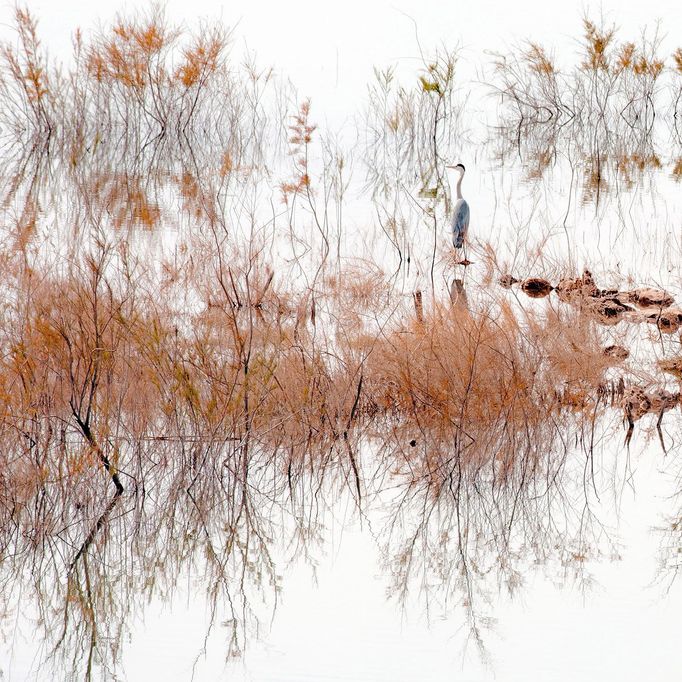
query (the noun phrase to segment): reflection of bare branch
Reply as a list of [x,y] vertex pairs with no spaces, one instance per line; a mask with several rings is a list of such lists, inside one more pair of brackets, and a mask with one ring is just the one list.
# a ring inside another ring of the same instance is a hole
[[122,488],[116,492],[109,502],[107,506],[99,517],[76,554],[69,567],[69,573],[74,569],[81,556],[87,552],[95,537],[98,532],[106,522],[110,514],[116,505],[122,493]]

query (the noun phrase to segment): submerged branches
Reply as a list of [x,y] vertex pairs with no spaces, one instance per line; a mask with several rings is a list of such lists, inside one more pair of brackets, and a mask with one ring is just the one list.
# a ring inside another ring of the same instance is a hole
[[417,188],[436,186],[441,193],[448,190],[442,176],[444,164],[452,158],[457,148],[456,136],[460,113],[455,78],[457,53],[445,51],[436,53],[434,58],[425,64],[413,87],[406,87],[400,84],[395,69],[375,70],[375,79],[369,90],[369,100],[366,113],[366,151],[367,184],[375,197],[386,197],[400,190],[403,184],[410,192]]
[[644,34],[639,42],[615,43],[616,30],[596,24],[586,18],[583,22],[584,34],[581,46],[581,62],[569,70],[561,70],[554,57],[540,44],[529,42],[521,50],[519,55],[498,55],[496,69],[499,80],[499,91],[503,101],[509,105],[506,113],[512,117],[509,125],[525,127],[540,123],[562,127],[572,122],[583,127],[589,125],[605,127],[624,122],[629,128],[643,134],[650,132],[657,109],[656,102],[660,93],[659,79],[664,72],[664,62],[659,53],[661,43],[657,34],[651,40]]
[[[401,84],[396,68],[375,69],[375,78],[369,88],[369,98],[365,113],[365,147],[366,189],[374,200],[380,224],[395,251],[400,267],[405,259],[409,263],[415,245],[424,239],[423,232],[429,230],[435,239],[440,217],[450,212],[450,190],[445,173],[445,165],[452,163],[461,146],[461,104],[458,97],[458,84],[455,77],[457,58],[456,51],[441,50],[424,62],[420,73],[409,87]],[[430,199],[423,207],[417,199]]]

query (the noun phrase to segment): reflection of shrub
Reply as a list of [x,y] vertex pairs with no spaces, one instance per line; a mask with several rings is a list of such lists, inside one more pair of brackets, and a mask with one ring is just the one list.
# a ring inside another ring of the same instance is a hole
[[183,31],[169,25],[163,12],[157,9],[144,16],[119,17],[111,28],[96,32],[86,41],[80,31],[76,33],[74,60],[69,72],[64,74],[46,61],[37,36],[37,22],[26,10],[16,9],[16,28],[20,38],[18,51],[8,44],[2,46],[2,85],[5,122],[18,133],[58,134],[67,147],[80,150],[83,143],[90,144],[96,132],[119,127],[131,135],[168,135],[186,132],[194,126],[198,113],[206,114],[212,107],[210,100],[229,80],[225,67],[228,34],[219,26],[202,26],[200,32],[188,38],[182,46]]
[[[636,106],[636,113],[627,114],[630,125],[643,114],[646,119],[635,124],[645,130],[654,114],[654,87],[664,68],[664,62],[658,55],[659,41],[656,35],[652,41],[643,38],[639,44],[629,42],[619,45],[615,41],[615,28],[606,29],[584,19],[583,61],[568,71],[561,70],[540,43],[530,42],[520,51],[520,55],[498,55],[497,76],[501,79],[500,92],[513,102],[516,115],[535,120],[554,118],[576,117],[583,122],[609,116],[625,115],[625,109]],[[674,61],[679,58],[675,52]]]
[[[622,173],[629,185],[632,181],[628,169],[634,159],[656,160],[652,167],[659,165],[653,137],[654,122],[663,120],[672,112],[669,122],[676,130],[681,89],[678,84],[682,51],[678,50],[673,56],[673,67],[665,79],[665,64],[659,53],[660,41],[657,34],[650,40],[643,36],[639,42],[618,43],[615,29],[602,26],[585,19],[581,61],[563,70],[542,45],[530,41],[516,53],[498,56],[496,64],[497,88],[505,105],[503,132],[510,151],[522,144],[526,156],[538,162],[528,171],[531,177],[542,175],[556,156],[557,149],[570,148],[570,153],[588,160],[584,167],[586,199],[597,198],[606,187],[608,173]],[[675,106],[668,108],[667,96],[672,94]]]
[[536,317],[530,314],[521,319],[506,304],[471,313],[439,306],[425,315],[423,321],[397,330],[383,339],[378,339],[365,367],[366,400],[383,410],[390,421],[397,447],[402,450],[410,440],[418,435],[429,458],[451,460],[455,456],[463,466],[476,466],[492,458],[512,463],[521,441],[530,449],[534,442],[545,453],[561,432],[554,417],[566,407],[586,416],[592,415],[597,405],[598,390],[612,361],[602,354],[595,328],[572,312]]

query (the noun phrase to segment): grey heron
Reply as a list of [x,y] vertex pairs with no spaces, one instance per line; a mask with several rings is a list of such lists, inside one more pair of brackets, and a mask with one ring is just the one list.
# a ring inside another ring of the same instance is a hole
[[457,200],[455,204],[452,219],[452,232],[453,244],[456,249],[462,248],[467,235],[470,218],[470,211],[468,203],[463,199],[461,189],[462,180],[465,173],[465,167],[461,163],[454,166],[446,166],[446,168],[457,170],[459,175],[456,186],[456,192]]

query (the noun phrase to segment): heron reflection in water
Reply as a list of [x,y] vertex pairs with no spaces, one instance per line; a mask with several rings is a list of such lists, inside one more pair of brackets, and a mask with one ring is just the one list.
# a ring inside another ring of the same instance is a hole
[[450,287],[450,300],[452,305],[463,310],[468,310],[469,306],[468,299],[463,280],[459,278],[454,278]]

